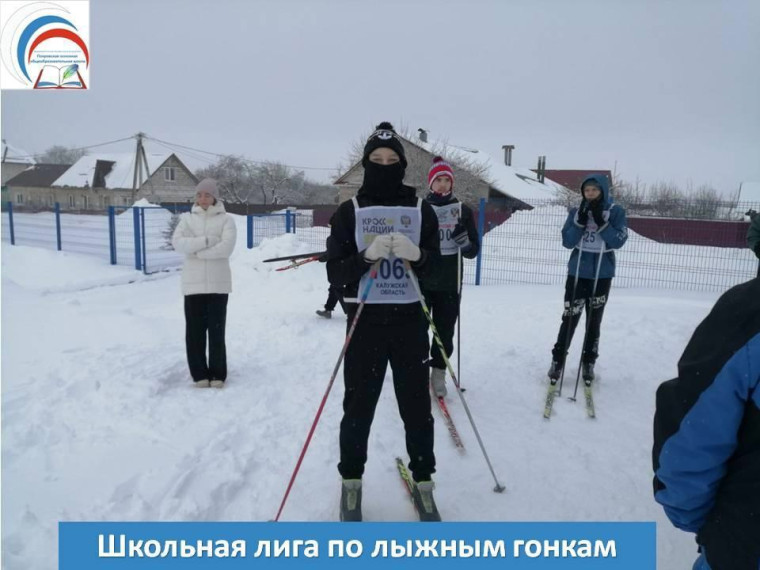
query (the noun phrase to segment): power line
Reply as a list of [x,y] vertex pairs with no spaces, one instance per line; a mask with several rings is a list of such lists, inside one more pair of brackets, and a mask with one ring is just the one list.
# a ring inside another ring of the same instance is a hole
[[[218,157],[223,158],[230,155],[228,155],[212,152],[187,146],[160,140],[152,137],[146,136],[145,138],[159,143],[163,143],[170,146],[207,154]],[[336,168],[299,166],[285,164],[279,163],[283,166],[295,169],[313,170],[330,171],[334,171]],[[244,158],[242,160],[249,163],[261,165],[268,163],[265,161],[260,161]],[[275,162],[273,161],[267,161],[269,162]]]
[[[99,147],[117,143],[126,141],[135,138],[135,136],[132,136],[124,138],[97,144],[74,148],[65,147],[67,151],[75,151],[86,150]],[[23,159],[31,157],[36,159],[38,157],[44,156],[47,151],[39,153],[33,154],[29,154],[18,156],[7,156],[3,159],[6,160],[9,158],[14,159]]]

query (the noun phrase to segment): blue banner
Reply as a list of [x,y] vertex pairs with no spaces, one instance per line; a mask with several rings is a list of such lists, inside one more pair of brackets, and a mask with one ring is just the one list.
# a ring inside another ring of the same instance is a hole
[[407,567],[441,570],[457,568],[502,569],[507,562],[510,570],[578,569],[591,570],[655,570],[655,523],[437,523],[179,523],[125,523],[61,522],[59,526],[59,570],[156,569],[267,569],[326,568],[336,570],[360,567],[367,570]]

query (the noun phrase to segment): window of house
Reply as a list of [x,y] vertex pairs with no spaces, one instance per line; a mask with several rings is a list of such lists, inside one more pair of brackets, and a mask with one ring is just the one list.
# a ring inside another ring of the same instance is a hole
[[110,198],[107,196],[103,196],[101,197],[102,207],[106,208],[107,207],[110,205]]
[[86,209],[88,208],[88,196],[83,196],[83,208]]
[[129,198],[125,197],[123,197],[123,205],[128,206],[130,202]]
[[47,198],[47,206],[52,207],[54,206],[54,197],[51,195],[50,194]]
[[19,204],[19,205],[24,203],[24,199],[22,194],[18,194],[16,198],[16,203]]
[[75,207],[76,203],[75,202],[75,197],[72,195],[70,195],[69,198],[69,205],[71,208]]
[[164,169],[165,181],[175,181],[175,175],[176,177],[175,168],[173,167],[165,167]]

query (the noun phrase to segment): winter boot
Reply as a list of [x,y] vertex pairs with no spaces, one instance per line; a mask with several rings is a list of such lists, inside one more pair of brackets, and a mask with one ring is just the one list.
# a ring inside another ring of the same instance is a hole
[[208,379],[201,379],[203,380],[195,381],[193,385],[197,388],[207,388],[211,385]]
[[434,393],[437,397],[445,397],[447,394],[447,390],[445,380],[445,376],[446,372],[445,369],[431,368],[431,372],[430,379],[433,389]]
[[582,375],[584,382],[586,386],[590,386],[592,382],[595,378],[594,369],[595,363],[585,362],[582,365]]
[[225,384],[225,380],[223,380],[214,379],[210,381],[210,387],[219,389],[223,388]]
[[431,481],[425,481],[421,482],[415,482],[413,487],[412,496],[415,506],[418,512],[420,522],[440,522],[441,518],[436,505],[433,495],[434,483]]
[[562,372],[563,367],[563,363],[553,360],[550,367],[548,371],[548,376],[552,383],[557,381],[560,377]]
[[362,522],[361,504],[362,494],[362,479],[343,479],[342,484],[340,507],[340,520],[344,522]]
[[317,310],[316,313],[319,316],[327,319],[331,319],[331,315],[332,311],[328,310],[324,309],[326,310]]

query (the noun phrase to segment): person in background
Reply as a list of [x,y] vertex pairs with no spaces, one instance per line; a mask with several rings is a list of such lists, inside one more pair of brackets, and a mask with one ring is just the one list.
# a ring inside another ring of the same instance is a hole
[[[330,284],[329,286],[327,299],[322,310],[317,310],[316,314],[324,318],[330,319],[337,304],[339,302],[345,315],[346,312],[346,307],[343,298],[343,293],[342,288]],[[319,258],[320,262],[326,263],[328,258],[327,251]],[[330,238],[328,236],[326,243],[328,251]]]
[[[421,281],[426,303],[432,315],[433,321],[444,345],[446,358],[450,358],[454,349],[453,339],[460,308],[460,294],[462,282],[462,257],[470,259],[477,257],[479,249],[479,240],[472,210],[465,204],[460,202],[454,195],[454,173],[451,165],[438,155],[433,161],[428,174],[429,192],[426,199],[432,206],[438,218],[441,259],[432,272]],[[431,351],[431,371],[430,380],[435,396],[446,397],[447,391],[445,382],[446,366],[443,355],[438,344],[433,340]]]
[[623,246],[628,238],[625,209],[612,201],[607,177],[601,174],[593,174],[585,179],[581,185],[582,198],[580,206],[570,211],[562,230],[562,242],[564,247],[573,250],[568,263],[568,275],[565,286],[564,309],[557,339],[552,351],[552,361],[548,375],[553,385],[560,378],[570,344],[581,315],[585,308],[588,330],[583,347],[582,364],[582,376],[586,386],[590,386],[595,377],[594,367],[597,359],[602,320],[616,266],[615,250]]
[[[222,388],[227,378],[227,366],[225,336],[227,304],[232,282],[229,260],[236,244],[236,227],[234,221],[226,212],[223,204],[219,199],[218,187],[215,180],[208,178],[201,181],[196,188],[195,201],[190,213],[183,214],[173,234],[172,245],[176,251],[185,255],[181,278],[186,324],[186,353],[191,376],[195,386],[201,388],[211,387]],[[208,361],[206,354],[206,343],[208,335]]]
[[695,534],[701,553],[694,566],[693,570],[758,570],[760,566],[760,277],[731,289],[721,296],[709,314],[696,329],[678,363],[678,377],[663,383],[657,390],[653,445],[654,497],[675,527]]

